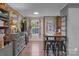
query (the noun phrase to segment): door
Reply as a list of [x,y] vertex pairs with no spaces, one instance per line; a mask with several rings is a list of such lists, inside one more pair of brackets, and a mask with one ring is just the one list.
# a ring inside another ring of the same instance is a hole
[[30,31],[31,35],[30,33],[30,38],[32,41],[36,41],[40,40],[41,27],[40,22],[40,18],[38,17],[30,17],[31,22],[30,20],[31,30]]

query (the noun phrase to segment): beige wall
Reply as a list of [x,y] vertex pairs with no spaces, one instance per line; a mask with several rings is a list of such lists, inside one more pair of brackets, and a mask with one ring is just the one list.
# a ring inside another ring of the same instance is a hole
[[43,24],[44,26],[43,22],[44,24],[44,17],[40,17],[41,23],[41,34],[40,34],[42,41],[44,39],[43,34],[44,36],[44,30],[43,30],[44,28]]

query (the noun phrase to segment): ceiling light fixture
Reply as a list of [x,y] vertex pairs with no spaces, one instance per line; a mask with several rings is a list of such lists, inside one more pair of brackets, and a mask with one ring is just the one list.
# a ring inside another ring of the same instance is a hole
[[39,13],[40,12],[35,12],[32,14],[38,15]]

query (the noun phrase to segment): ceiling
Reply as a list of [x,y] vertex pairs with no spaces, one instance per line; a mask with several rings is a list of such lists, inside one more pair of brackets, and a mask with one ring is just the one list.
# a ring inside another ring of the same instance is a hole
[[[67,4],[63,3],[9,3],[8,5],[20,12],[22,15],[27,16],[55,16],[60,15],[60,10]],[[39,12],[39,15],[34,15],[33,12]]]

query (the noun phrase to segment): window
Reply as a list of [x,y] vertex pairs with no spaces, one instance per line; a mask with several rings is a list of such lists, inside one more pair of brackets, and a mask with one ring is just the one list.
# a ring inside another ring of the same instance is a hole
[[40,28],[39,24],[39,20],[40,19],[36,18],[32,20],[31,21],[31,30],[32,36],[39,36],[39,32]]

